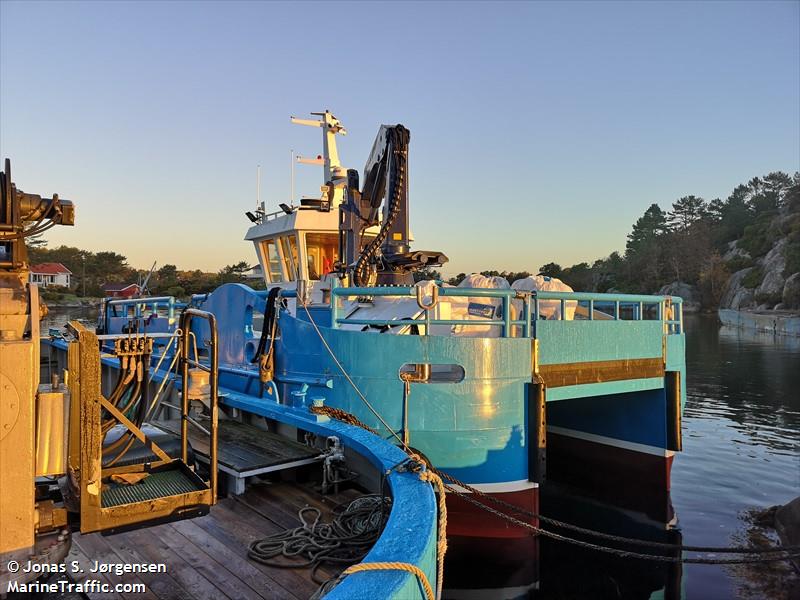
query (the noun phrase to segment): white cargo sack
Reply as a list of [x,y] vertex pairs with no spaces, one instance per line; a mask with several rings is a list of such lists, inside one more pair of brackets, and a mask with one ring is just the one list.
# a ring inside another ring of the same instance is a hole
[[[547,276],[537,275],[517,280],[512,283],[510,288],[521,291],[542,291],[565,292],[573,292],[573,289],[559,279]],[[560,300],[539,300],[539,312],[540,318],[544,318],[550,320],[556,320],[561,318],[561,304]],[[565,320],[573,320],[577,305],[577,301],[567,301],[565,305]]]
[[[456,320],[483,321],[500,319],[502,315],[502,298],[468,297],[455,298],[451,298],[451,318]],[[489,277],[479,274],[471,274],[456,286],[460,288],[511,289],[507,279],[497,276]],[[502,337],[502,326],[496,325],[453,325],[451,334],[466,337]]]

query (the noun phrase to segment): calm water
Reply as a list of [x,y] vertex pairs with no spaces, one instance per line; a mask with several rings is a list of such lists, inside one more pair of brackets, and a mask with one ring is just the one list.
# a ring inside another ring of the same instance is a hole
[[[753,524],[751,511],[784,503],[800,494],[800,340],[719,327],[714,317],[688,317],[687,324],[688,397],[684,417],[684,450],[674,462],[672,500],[678,520],[678,527],[684,544],[720,546],[765,541],[772,533]],[[476,555],[475,549],[451,543],[444,594],[448,598],[667,598],[711,599],[742,598],[798,598],[800,593],[796,577],[785,566],[737,567],[688,565],[678,568],[613,558],[555,543],[487,541]],[[608,531],[663,540],[678,539],[676,533],[667,538],[657,525],[638,520],[637,516],[593,505],[579,505],[575,513],[588,518],[587,525],[600,523]],[[53,309],[43,327],[61,325],[67,318],[96,319],[96,309]],[[558,500],[557,505],[569,508],[569,500]]]
[[[785,503],[800,494],[800,339],[775,336],[718,326],[713,318],[695,318],[687,322],[688,395],[684,422],[684,452],[674,461],[672,497],[686,544],[719,545],[744,542],[758,535],[747,516],[747,511]],[[688,566],[684,569],[685,589],[689,598],[770,597],[789,597],[773,585],[769,575],[784,576],[779,566],[773,566],[769,574],[762,569]]]
[[[683,424],[684,451],[676,457],[672,473],[672,499],[680,533],[667,534],[638,516],[558,496],[543,499],[543,514],[558,510],[587,526],[636,537],[682,542],[691,545],[721,546],[774,541],[774,533],[754,524],[751,511],[785,503],[800,493],[800,341],[720,327],[713,317],[688,317],[687,322],[688,395]],[[445,576],[446,597],[472,599],[529,598],[679,598],[702,599],[753,598],[800,598],[799,580],[786,565],[751,567],[685,565],[679,568],[615,558],[544,540],[535,549],[520,547],[504,552],[501,545],[488,545],[481,554],[455,543]]]
[[40,328],[42,335],[47,335],[48,328],[61,328],[68,322],[74,320],[79,320],[88,326],[95,327],[99,311],[98,307],[93,306],[71,307],[67,307],[48,305],[48,315],[42,320]]

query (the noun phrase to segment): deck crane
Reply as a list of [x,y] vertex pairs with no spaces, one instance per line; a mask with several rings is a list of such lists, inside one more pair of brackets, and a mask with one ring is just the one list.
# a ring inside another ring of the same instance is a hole
[[[446,263],[449,259],[440,251],[410,250],[408,147],[411,133],[402,124],[381,126],[364,169],[364,185],[359,191],[359,176],[356,170],[348,170],[345,200],[340,208],[340,255],[342,259],[342,269],[351,274],[353,283],[358,287],[376,283],[382,285],[405,285],[413,283],[413,271]],[[378,234],[367,240],[364,235],[365,229],[379,225]]]

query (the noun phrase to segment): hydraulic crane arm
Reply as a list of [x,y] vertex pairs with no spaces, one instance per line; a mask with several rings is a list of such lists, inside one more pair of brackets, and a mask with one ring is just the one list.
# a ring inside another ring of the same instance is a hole
[[[428,266],[439,266],[448,260],[441,252],[410,251],[408,183],[408,151],[410,132],[403,125],[381,126],[364,169],[364,184],[362,190],[358,191],[358,172],[349,170],[346,202],[341,206],[342,212],[340,224],[340,255],[345,269],[352,273],[354,285],[387,284],[405,284],[413,282],[413,271]],[[364,234],[367,228],[380,226],[376,236],[366,241]]]

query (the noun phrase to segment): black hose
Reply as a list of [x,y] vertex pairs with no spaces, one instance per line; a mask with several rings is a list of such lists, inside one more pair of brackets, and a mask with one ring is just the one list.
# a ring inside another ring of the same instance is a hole
[[267,342],[270,338],[274,336],[277,319],[277,297],[281,290],[277,287],[273,287],[269,291],[266,302],[266,312],[257,350],[250,362],[257,363],[265,351]]
[[368,268],[371,261],[386,238],[392,225],[399,213],[402,202],[402,193],[406,170],[406,153],[410,137],[409,131],[400,124],[388,130],[387,141],[387,153],[386,160],[390,162],[389,174],[389,184],[387,192],[388,214],[378,233],[363,252],[356,263],[353,274],[355,286],[360,286],[368,284]]

